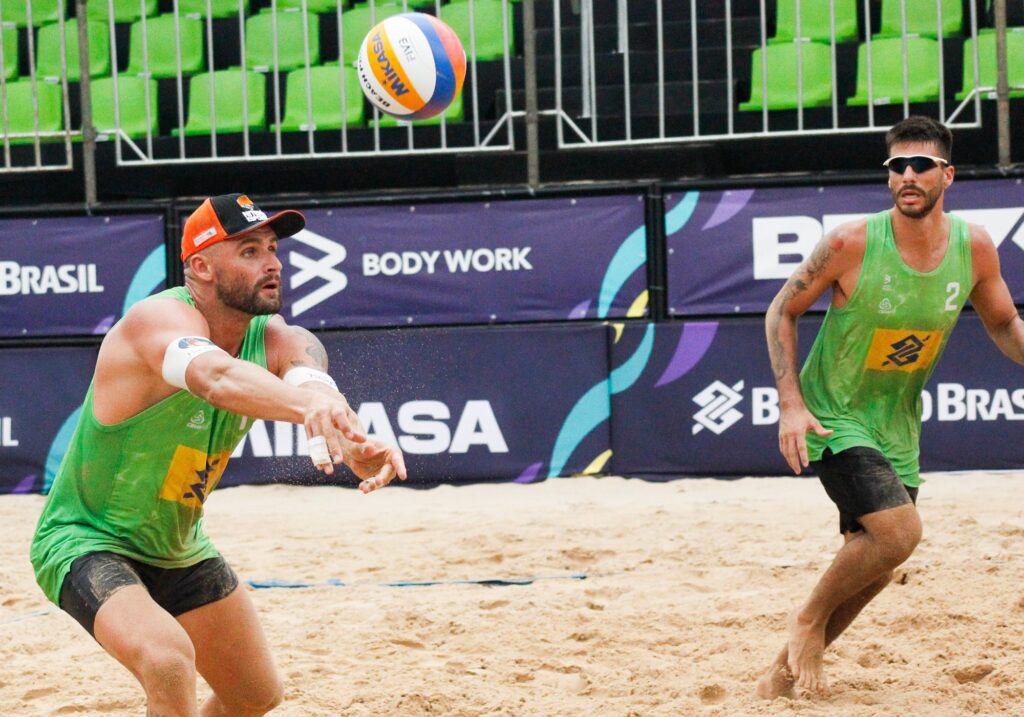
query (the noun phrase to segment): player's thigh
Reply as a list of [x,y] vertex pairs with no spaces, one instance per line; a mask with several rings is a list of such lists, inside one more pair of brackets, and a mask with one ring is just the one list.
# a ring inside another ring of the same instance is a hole
[[191,639],[195,647],[197,669],[218,696],[224,701],[261,705],[278,701],[282,690],[280,677],[252,600],[244,586],[240,585],[226,597],[179,615],[177,619]]
[[103,648],[142,680],[150,669],[162,669],[169,665],[177,665],[187,671],[191,671],[195,656],[192,642],[184,629],[171,615],[154,601],[144,586],[130,585],[120,589],[104,602],[97,612],[94,625],[94,636]]

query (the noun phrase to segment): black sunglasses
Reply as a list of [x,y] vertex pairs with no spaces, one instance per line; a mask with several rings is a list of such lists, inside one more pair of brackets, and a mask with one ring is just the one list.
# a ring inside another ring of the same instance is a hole
[[945,165],[949,164],[946,160],[938,157],[927,155],[916,155],[912,156],[897,156],[891,157],[884,162],[883,166],[887,167],[890,171],[902,174],[906,171],[907,167],[911,167],[916,174],[920,174],[930,170],[940,164]]

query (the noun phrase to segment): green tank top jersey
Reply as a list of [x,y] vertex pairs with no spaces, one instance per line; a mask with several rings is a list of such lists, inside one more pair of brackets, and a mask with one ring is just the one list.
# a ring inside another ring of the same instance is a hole
[[[203,505],[223,473],[233,449],[250,428],[253,420],[215,408],[184,389],[114,426],[99,423],[93,414],[93,388],[90,384],[76,429],[54,481],[38,523],[31,549],[31,558],[38,582],[49,599],[57,604],[64,579],[77,556],[107,550],[160,568],[183,568],[219,554],[202,528]],[[266,368],[264,334],[269,315],[252,318],[241,347],[240,358]],[[160,292],[156,297],[173,298],[195,305],[186,289],[179,287]]]
[[843,308],[830,307],[799,378],[807,407],[832,434],[826,438],[807,433],[809,460],[819,460],[827,447],[835,453],[856,446],[875,448],[886,456],[906,486],[919,486],[919,444],[923,388],[944,349],[972,287],[972,266],[969,229],[965,220],[949,214],[950,233],[947,251],[938,268],[923,274],[904,264],[895,243],[888,209],[868,218],[865,251],[857,285]]

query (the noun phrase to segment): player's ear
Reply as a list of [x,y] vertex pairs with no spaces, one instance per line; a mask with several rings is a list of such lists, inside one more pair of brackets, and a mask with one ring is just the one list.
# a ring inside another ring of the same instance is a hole
[[944,188],[947,188],[953,183],[955,175],[955,167],[951,165],[946,165],[944,172]]
[[193,275],[198,279],[209,280],[213,278],[213,269],[209,256],[202,253],[198,253],[190,256],[186,264],[190,269]]

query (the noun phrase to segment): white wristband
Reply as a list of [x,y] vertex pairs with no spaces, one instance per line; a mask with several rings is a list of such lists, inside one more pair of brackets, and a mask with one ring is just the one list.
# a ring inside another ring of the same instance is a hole
[[186,370],[190,362],[200,355],[212,351],[224,351],[207,337],[195,336],[175,338],[166,348],[162,367],[162,377],[168,384],[185,390],[189,390],[185,380]]
[[337,391],[337,385],[330,375],[325,372],[313,368],[302,366],[291,368],[283,377],[284,382],[293,386],[300,386],[310,381],[322,383]]

